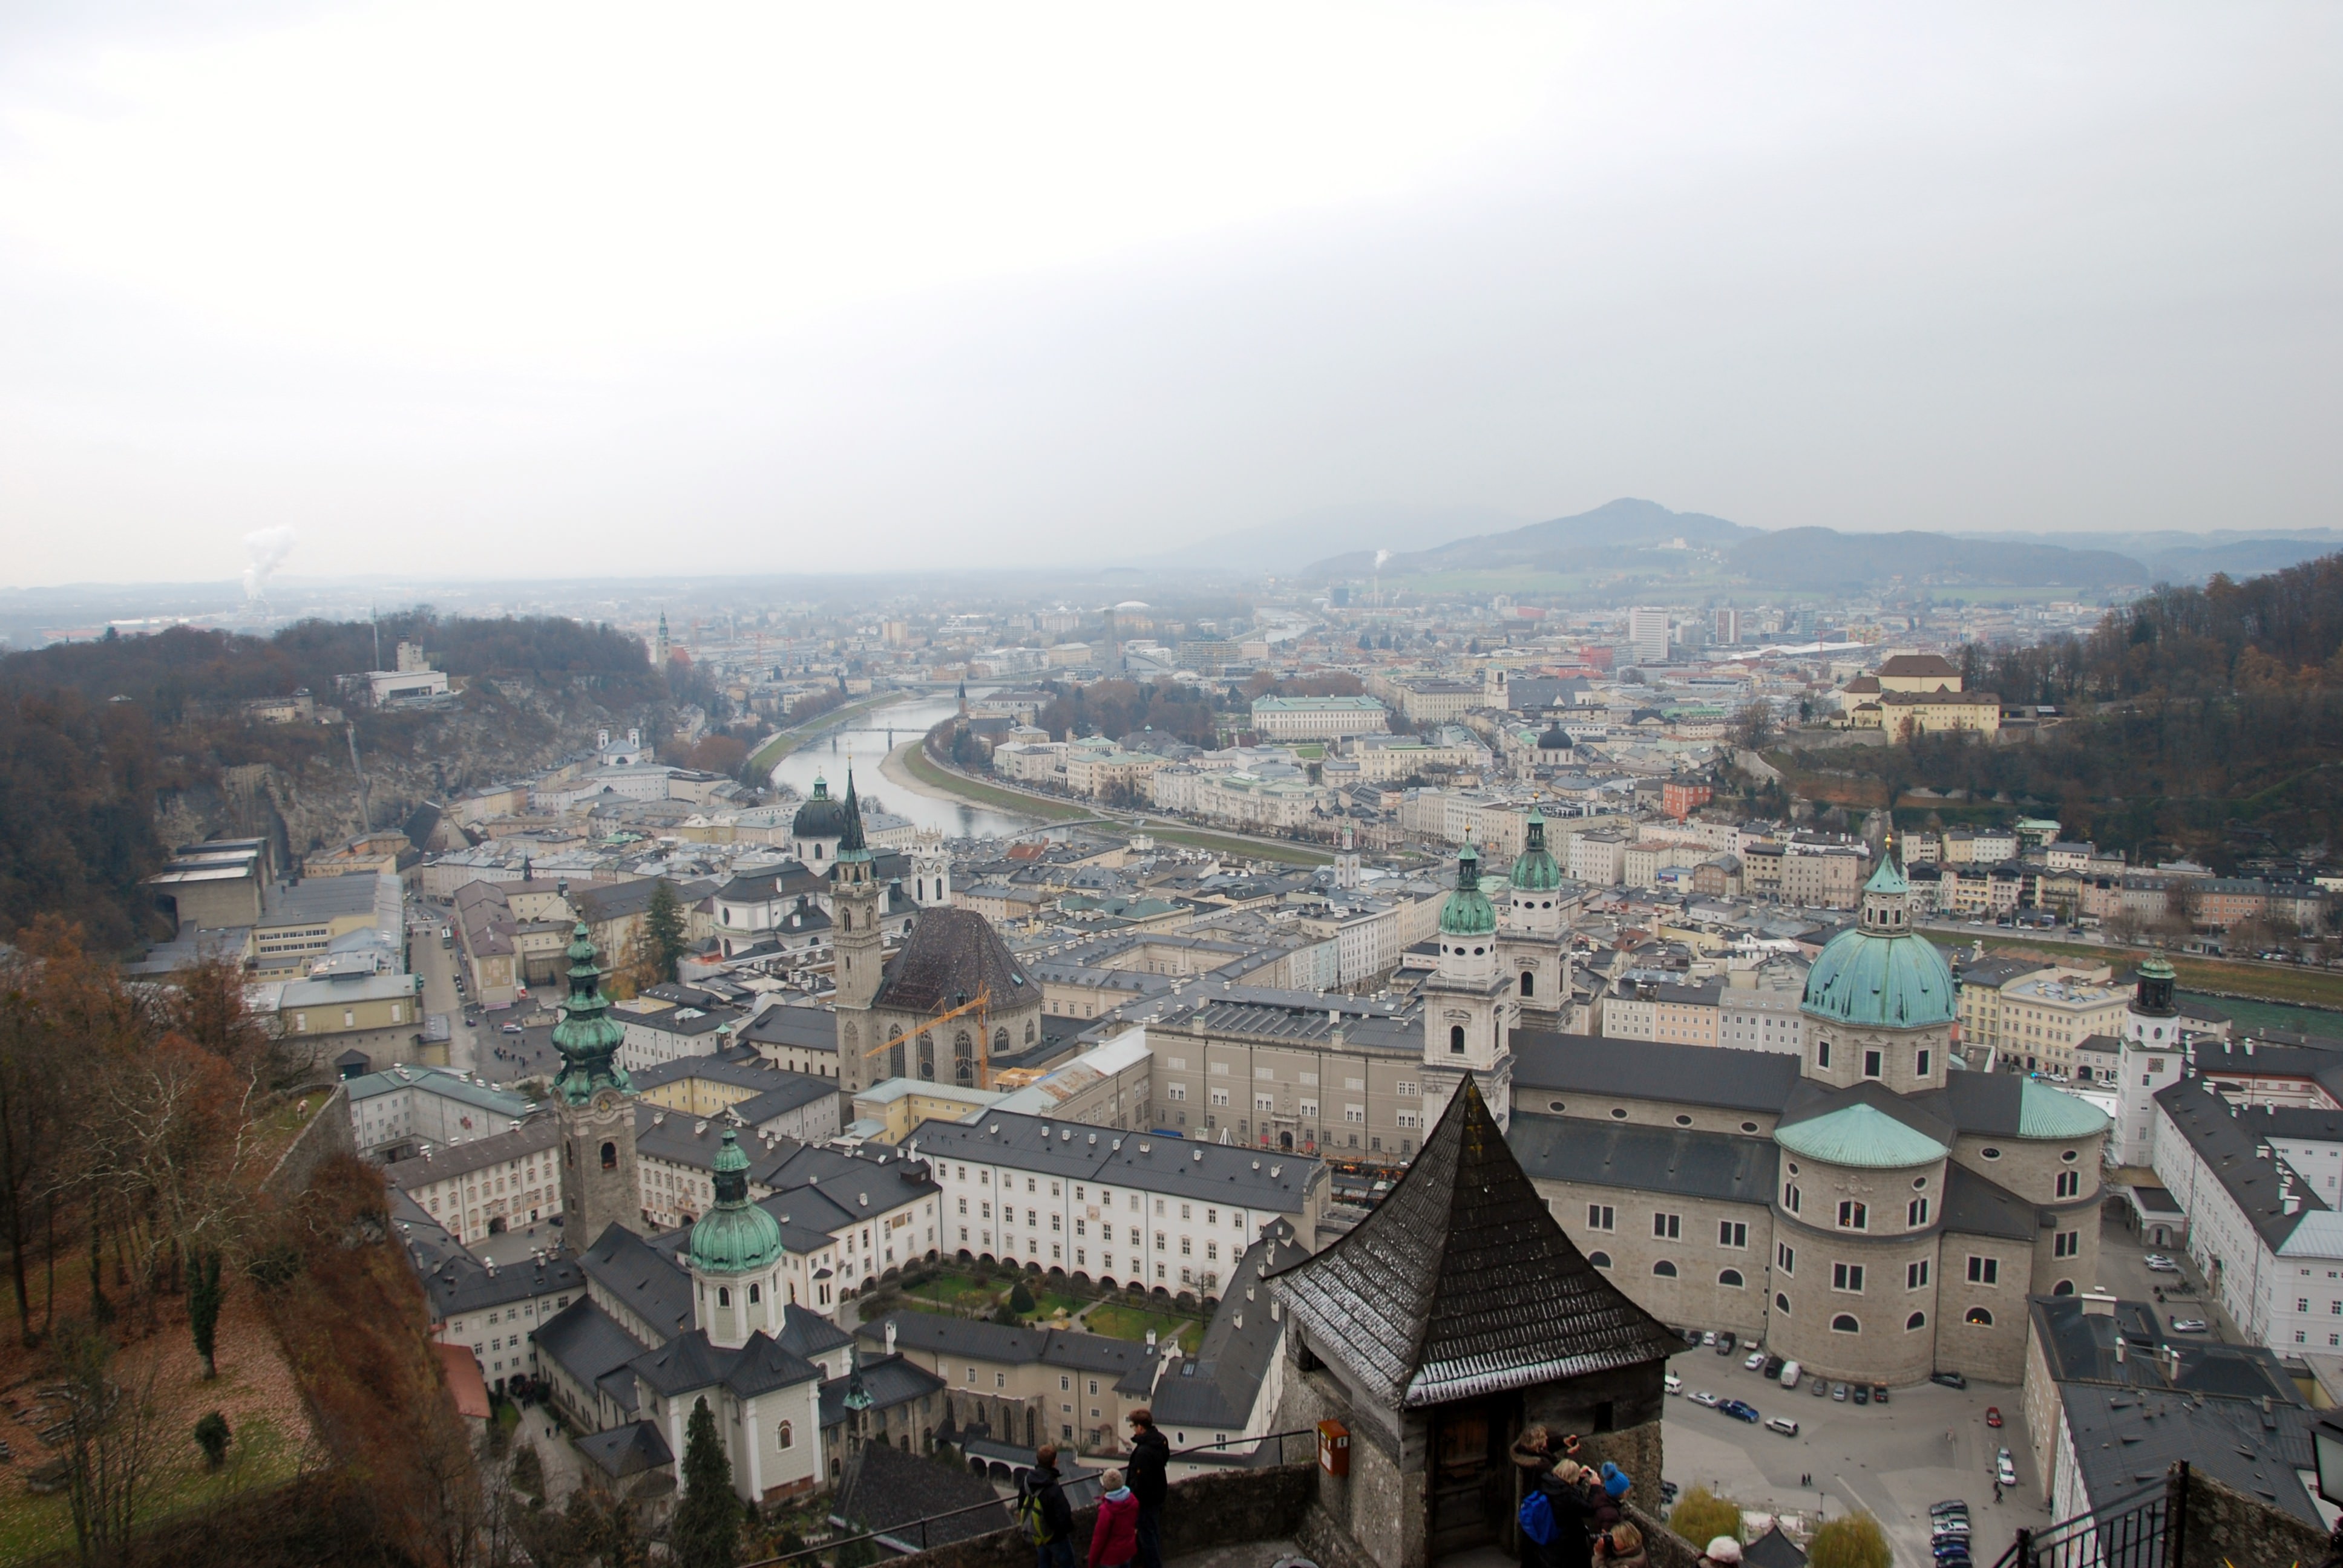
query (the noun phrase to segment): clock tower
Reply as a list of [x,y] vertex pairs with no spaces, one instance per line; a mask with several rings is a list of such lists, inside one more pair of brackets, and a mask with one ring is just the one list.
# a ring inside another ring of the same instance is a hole
[[582,1252],[613,1221],[634,1229],[641,1224],[642,1209],[637,1183],[635,1120],[629,1077],[614,1060],[624,1030],[608,1013],[608,1000],[600,991],[596,950],[581,920],[567,950],[568,994],[552,1035],[563,1064],[553,1089],[562,1135],[561,1188],[566,1236],[572,1250]]

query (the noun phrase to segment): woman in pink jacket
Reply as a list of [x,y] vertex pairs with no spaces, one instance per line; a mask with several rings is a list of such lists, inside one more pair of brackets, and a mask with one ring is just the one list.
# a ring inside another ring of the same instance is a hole
[[1110,1469],[1101,1477],[1104,1492],[1096,1514],[1088,1554],[1088,1568],[1128,1568],[1137,1558],[1138,1499],[1126,1484],[1121,1469]]

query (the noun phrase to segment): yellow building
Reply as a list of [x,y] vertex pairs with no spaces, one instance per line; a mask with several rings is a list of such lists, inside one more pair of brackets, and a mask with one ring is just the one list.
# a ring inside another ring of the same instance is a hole
[[[1998,694],[1950,691],[1926,692],[1886,690],[1879,697],[1879,717],[1875,721],[1896,739],[1965,730],[1990,737],[1997,733],[2001,723]],[[1859,727],[1866,722],[1859,709],[1855,721]]]

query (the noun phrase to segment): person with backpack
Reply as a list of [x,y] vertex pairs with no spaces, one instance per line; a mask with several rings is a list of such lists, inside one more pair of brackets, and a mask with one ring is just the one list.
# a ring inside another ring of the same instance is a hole
[[1036,1568],[1075,1568],[1071,1507],[1063,1493],[1056,1463],[1059,1451],[1054,1445],[1043,1445],[1037,1451],[1034,1467],[1021,1486],[1017,1512],[1018,1522],[1036,1552]]
[[1124,1482],[1123,1471],[1110,1468],[1101,1478],[1102,1495],[1094,1522],[1086,1568],[1130,1568],[1137,1557],[1138,1500]]
[[1575,1461],[1563,1460],[1552,1472],[1539,1474],[1530,1481],[1518,1516],[1522,1534],[1521,1559],[1523,1568],[1591,1568],[1591,1543],[1588,1528],[1594,1511],[1582,1485],[1586,1473]]
[[1133,1409],[1125,1419],[1133,1430],[1128,1473],[1129,1484],[1138,1504],[1136,1522],[1139,1568],[1163,1568],[1161,1552],[1161,1520],[1168,1486],[1169,1442],[1156,1427],[1149,1408]]

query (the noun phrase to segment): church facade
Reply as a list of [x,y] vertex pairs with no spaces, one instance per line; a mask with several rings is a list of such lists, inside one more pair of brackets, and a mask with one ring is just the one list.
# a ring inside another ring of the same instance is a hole
[[1823,1376],[1896,1385],[1948,1370],[2009,1382],[2021,1375],[2028,1293],[2074,1294],[2097,1285],[2101,1158],[2109,1120],[2081,1099],[2019,1076],[1973,1071],[1953,1063],[1954,985],[1946,960],[1911,924],[1911,892],[1891,857],[1867,884],[1857,924],[1833,940],[1811,970],[1801,1006],[1806,1041],[1800,1054],[1616,1040],[1526,1030],[1514,1036],[1512,1144],[1554,1214],[1589,1259],[1644,1308],[1673,1324],[1733,1329]]

